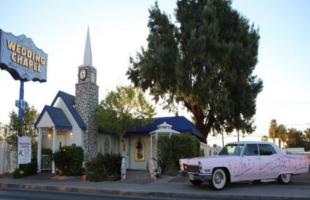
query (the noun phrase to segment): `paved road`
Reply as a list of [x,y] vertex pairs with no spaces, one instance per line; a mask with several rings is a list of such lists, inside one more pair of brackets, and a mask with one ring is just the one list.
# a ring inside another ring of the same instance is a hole
[[[172,198],[163,198],[143,197],[134,197],[118,196],[94,194],[75,193],[67,192],[63,192],[41,191],[33,190],[11,189],[0,189],[0,200],[43,200],[41,199],[48,200],[85,200],[83,199],[92,200],[168,200]],[[182,200],[189,200],[187,199],[183,199],[182,197]],[[216,199],[219,200],[221,199]]]

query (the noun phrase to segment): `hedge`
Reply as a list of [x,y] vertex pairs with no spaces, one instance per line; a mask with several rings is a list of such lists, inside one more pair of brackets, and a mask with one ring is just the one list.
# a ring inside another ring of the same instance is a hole
[[190,158],[202,156],[199,140],[194,136],[189,134],[174,134],[170,137],[166,136],[163,136],[159,137],[158,141],[157,150],[157,154],[158,162],[161,168],[163,173],[167,175],[172,175],[176,173],[177,173],[179,165],[179,159],[186,158]]

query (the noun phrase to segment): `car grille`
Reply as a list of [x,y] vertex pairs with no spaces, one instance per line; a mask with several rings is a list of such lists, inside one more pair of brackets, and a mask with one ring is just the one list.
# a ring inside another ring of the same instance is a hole
[[199,173],[199,166],[192,165],[188,165],[187,167],[187,171],[190,172],[194,172]]

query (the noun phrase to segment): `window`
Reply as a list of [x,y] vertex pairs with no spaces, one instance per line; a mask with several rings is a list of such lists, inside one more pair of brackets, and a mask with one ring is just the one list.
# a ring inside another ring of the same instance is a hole
[[223,148],[219,154],[220,155],[240,155],[240,154],[242,151],[244,145],[242,144],[231,144],[227,145]]
[[250,156],[258,156],[258,148],[257,144],[247,144],[246,147],[245,155]]
[[274,154],[275,151],[274,150],[270,145],[266,144],[259,144],[259,149],[261,157],[262,156],[270,155]]
[[140,138],[139,138],[135,146],[135,161],[144,161],[145,159],[145,148],[143,140]]

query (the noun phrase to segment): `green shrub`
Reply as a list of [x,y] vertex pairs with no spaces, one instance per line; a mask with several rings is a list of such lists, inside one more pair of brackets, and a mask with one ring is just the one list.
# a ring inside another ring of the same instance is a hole
[[104,155],[100,153],[93,159],[90,161],[86,163],[87,175],[87,179],[90,181],[94,182],[111,181],[115,181],[120,179],[120,175],[121,165],[122,158],[120,154],[115,154],[111,152],[112,153],[107,153]]
[[52,156],[53,154],[53,153],[52,149],[48,148],[42,148],[41,153],[41,154],[48,155]]
[[63,146],[60,150],[55,152],[53,156],[54,161],[57,168],[64,171],[64,175],[69,176],[79,176],[83,174],[82,165],[83,165],[84,155],[84,151],[82,147],[78,146]]
[[120,178],[121,172],[122,156],[120,154],[116,154],[111,152],[112,153],[107,153],[103,155],[103,163],[106,168],[107,172],[109,176],[115,176]]
[[37,163],[36,159],[32,159],[32,162],[27,164],[21,164],[19,165],[19,169],[15,169],[15,170],[12,175],[14,179],[30,176],[32,176],[36,174],[37,174]]
[[56,167],[60,170],[64,170],[65,168],[68,164],[69,156],[70,156],[67,152],[62,150],[57,150],[59,151],[56,151],[53,155],[54,162]]
[[27,164],[20,164],[19,166],[20,170],[24,171],[23,172],[23,177],[32,176],[36,174],[37,174],[37,161],[36,159],[32,159],[32,162]]
[[20,169],[15,169],[12,175],[14,179],[18,179],[22,177],[21,176]]
[[194,136],[189,134],[175,134],[170,137],[166,136],[162,136],[158,138],[157,153],[158,163],[162,169],[162,173],[166,174],[167,175],[176,175],[178,170],[179,163],[179,159],[185,158],[189,158],[198,157],[202,155],[200,147],[200,143],[198,139]]
[[83,174],[82,168],[84,157],[84,151],[82,147],[78,146],[64,146],[60,149],[66,152],[68,156],[67,159],[68,159],[67,162],[66,167],[64,171],[64,174],[67,176],[79,176]]
[[177,166],[172,162],[170,162],[167,166],[165,171],[165,175],[170,176],[177,176],[179,174],[179,170],[178,166]]
[[87,174],[87,178],[89,181],[96,182],[101,182],[106,180],[108,176],[108,174],[105,166],[104,165],[103,156],[100,152],[97,156],[90,161],[86,163],[86,168],[88,173]]

